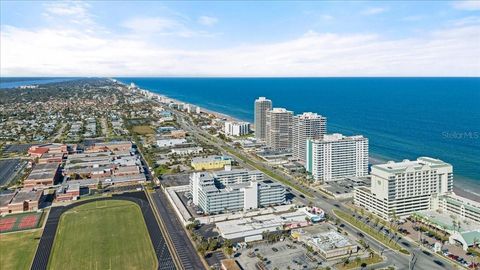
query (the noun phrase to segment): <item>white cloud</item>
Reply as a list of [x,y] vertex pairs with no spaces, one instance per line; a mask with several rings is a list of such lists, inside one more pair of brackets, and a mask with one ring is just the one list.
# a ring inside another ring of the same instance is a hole
[[330,21],[334,19],[335,18],[331,15],[327,14],[323,14],[319,17],[324,21]]
[[128,29],[135,35],[145,36],[146,35],[174,36],[187,38],[192,37],[196,37],[200,36],[205,37],[209,37],[215,35],[205,31],[200,31],[194,30],[190,28],[184,23],[180,20],[170,19],[172,18],[152,17],[138,17],[130,19],[122,23],[122,26]]
[[96,34],[75,29],[71,30],[47,29],[29,30],[8,26],[2,26],[1,37],[2,42],[0,62],[2,76],[58,76],[62,75],[75,76],[177,76],[181,75],[192,76],[480,76],[480,42],[478,38],[480,31],[480,25],[476,24],[434,31],[424,37],[389,40],[384,39],[380,36],[369,34],[341,34],[309,32],[295,39],[275,43],[260,45],[252,44],[212,50],[188,50],[163,47],[143,39]]
[[403,21],[413,22],[422,20],[426,17],[422,15],[410,15],[412,16],[407,16],[401,19]]
[[470,0],[466,1],[457,1],[453,2],[453,7],[457,9],[463,10],[472,11],[480,10],[480,1],[476,0]]
[[87,2],[67,1],[60,1],[56,2],[49,2],[45,4],[45,10],[43,14],[47,19],[54,20],[61,20],[80,25],[90,25],[94,24],[92,17],[89,11],[90,6]]
[[206,26],[211,26],[216,24],[217,22],[218,24],[218,19],[214,17],[206,16],[200,16],[198,19],[198,23],[199,23]]
[[367,16],[371,15],[375,15],[383,13],[389,10],[387,8],[379,7],[371,7],[361,12],[363,16],[364,15],[368,15]]
[[475,25],[480,25],[480,17],[476,16],[468,16],[470,17],[466,17],[454,20],[449,21],[449,23],[455,26]]

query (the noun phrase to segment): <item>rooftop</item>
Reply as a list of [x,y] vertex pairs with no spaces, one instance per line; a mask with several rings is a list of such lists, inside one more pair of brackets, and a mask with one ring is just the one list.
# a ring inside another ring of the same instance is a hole
[[297,118],[302,119],[315,119],[324,118],[323,116],[316,113],[310,112],[305,112],[302,114],[296,115]]
[[8,205],[15,195],[17,193],[13,192],[9,192],[7,193],[4,192],[0,193],[0,207],[3,207]]
[[316,142],[330,142],[347,141],[351,141],[367,139],[361,135],[349,136],[345,136],[339,133],[334,133],[332,134],[328,134],[324,135],[323,139],[319,140],[313,140]]
[[316,225],[299,229],[293,230],[291,235],[295,237],[300,237],[303,241],[323,251],[327,251],[350,246],[354,246],[355,244],[351,242],[349,238],[337,232],[335,228],[330,225],[326,224],[319,224],[321,225]]
[[389,172],[394,173],[404,172],[411,169],[416,170],[420,170],[426,166],[426,168],[431,168],[452,167],[449,163],[444,162],[441,160],[428,157],[420,157],[416,159],[418,160],[412,161],[406,159],[400,162],[390,161],[384,164],[374,165],[373,164],[372,169],[378,169]]
[[206,157],[196,157],[192,158],[192,163],[197,163],[210,162],[221,161],[232,160],[232,158],[228,156],[210,156]]
[[421,217],[426,220],[442,228],[452,231],[453,229],[453,220],[460,221],[461,223],[460,229],[456,228],[455,229],[461,232],[465,232],[477,230],[480,228],[480,223],[470,220],[463,220],[456,215],[449,213],[443,212],[439,212],[432,210],[426,210],[422,211],[415,212],[416,215]]
[[15,196],[12,201],[11,203],[22,203],[25,201],[39,201],[42,195],[43,191],[39,190],[39,191],[28,190],[30,191],[24,190],[20,190]]

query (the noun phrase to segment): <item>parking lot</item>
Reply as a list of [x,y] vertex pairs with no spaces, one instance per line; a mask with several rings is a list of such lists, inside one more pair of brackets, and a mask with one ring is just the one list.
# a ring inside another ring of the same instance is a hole
[[[399,228],[403,229],[403,234],[408,236],[411,239],[418,241],[421,239],[421,243],[424,248],[430,249],[433,253],[433,247],[435,242],[440,242],[440,239],[435,239],[433,235],[432,235],[427,232],[422,232],[416,228],[419,224],[415,224],[409,220],[408,220]],[[466,267],[470,265],[470,263],[474,261],[474,257],[470,254],[462,249],[460,245],[451,244],[447,242],[447,244],[442,244],[442,254],[447,257]],[[440,234],[442,234],[442,231],[431,229]],[[478,257],[477,260],[478,263]]]
[[13,153],[15,154],[19,154],[26,153],[30,146],[35,145],[33,144],[14,144],[10,145],[6,145],[3,150],[4,153],[7,154]]
[[234,255],[240,264],[244,269],[257,269],[256,264],[261,262],[266,268],[271,270],[275,269],[316,269],[320,267],[332,266],[317,255],[311,255],[307,256],[308,251],[301,244],[293,243],[290,239],[286,239],[283,241],[271,244],[269,243],[265,243],[255,244],[253,247],[240,250]]
[[166,175],[161,176],[161,182],[163,186],[168,187],[174,186],[189,185],[190,178],[189,180],[190,174],[188,173],[184,173],[180,174],[176,174]]
[[3,160],[0,160],[0,186],[7,185],[10,181],[14,179],[17,174],[21,171],[26,164],[26,161],[23,161],[19,159],[7,159]]

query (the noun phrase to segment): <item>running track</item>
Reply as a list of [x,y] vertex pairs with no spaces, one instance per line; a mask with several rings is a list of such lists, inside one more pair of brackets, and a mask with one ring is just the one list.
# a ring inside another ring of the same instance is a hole
[[135,192],[131,193],[127,193],[110,197],[83,201],[66,206],[55,207],[51,208],[44,230],[31,267],[31,270],[46,270],[53,245],[60,217],[64,212],[77,206],[87,203],[104,200],[127,200],[136,203],[140,207],[157,257],[159,270],[175,270],[176,268],[163,236],[144,192]]

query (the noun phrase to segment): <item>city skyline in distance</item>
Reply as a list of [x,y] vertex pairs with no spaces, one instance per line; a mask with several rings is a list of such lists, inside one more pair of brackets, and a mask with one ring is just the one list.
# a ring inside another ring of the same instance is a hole
[[1,76],[185,76],[268,77],[405,76],[479,76],[480,1],[414,2],[246,2],[225,3],[219,2],[109,2],[19,2],[1,1]]

